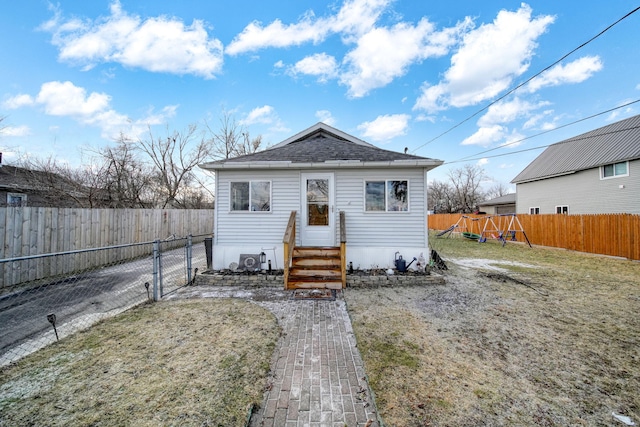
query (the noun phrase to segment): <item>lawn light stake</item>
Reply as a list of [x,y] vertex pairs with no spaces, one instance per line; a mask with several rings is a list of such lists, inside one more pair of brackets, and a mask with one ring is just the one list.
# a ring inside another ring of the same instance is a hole
[[52,324],[56,337],[56,339],[58,342],[59,338],[56,327],[56,318],[55,314],[52,313],[47,315],[47,320]]

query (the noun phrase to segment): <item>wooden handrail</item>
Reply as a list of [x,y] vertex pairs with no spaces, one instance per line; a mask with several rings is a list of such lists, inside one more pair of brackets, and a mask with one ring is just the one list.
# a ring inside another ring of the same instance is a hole
[[288,285],[289,271],[291,265],[293,252],[295,246],[296,236],[296,211],[292,211],[285,231],[283,239],[284,249],[284,283],[285,289],[288,289]]
[[345,214],[344,210],[339,212],[340,234],[340,253],[341,265],[342,283],[342,287],[346,289],[346,240],[346,223]]

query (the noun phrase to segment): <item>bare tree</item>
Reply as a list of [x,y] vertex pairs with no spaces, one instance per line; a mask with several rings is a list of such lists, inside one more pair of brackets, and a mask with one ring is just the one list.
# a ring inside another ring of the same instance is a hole
[[250,138],[249,133],[245,128],[236,121],[234,116],[226,110],[223,110],[220,117],[220,127],[217,131],[212,129],[209,124],[205,122],[206,127],[210,136],[209,139],[212,149],[212,156],[218,159],[226,159],[243,155],[255,153],[262,148],[262,138],[260,135],[252,139]]
[[487,199],[491,199],[499,197],[504,196],[511,193],[513,191],[510,191],[509,187],[503,183],[499,182],[500,183],[496,183],[492,186],[486,191],[485,195]]
[[434,180],[428,185],[428,206],[436,213],[451,213],[457,204],[452,186],[446,182]]
[[183,132],[176,131],[170,132],[167,127],[167,136],[156,138],[149,127],[149,135],[147,139],[139,139],[132,147],[145,154],[153,167],[157,185],[157,190],[161,196],[160,207],[164,208],[168,206],[177,207],[184,207],[180,201],[179,193],[187,188],[194,180],[194,170],[198,165],[211,157],[212,153],[211,145],[206,141],[196,125],[192,124]]
[[148,207],[154,205],[153,177],[153,171],[137,159],[131,143],[122,134],[116,146],[109,146],[102,149],[97,153],[102,163],[100,175],[95,184],[97,188],[104,190],[102,196],[103,200],[108,203],[111,208],[123,208]]
[[462,213],[471,213],[479,203],[486,199],[480,185],[482,180],[486,178],[486,174],[480,166],[468,164],[460,168],[450,170],[448,175],[450,179],[458,205],[456,210]]

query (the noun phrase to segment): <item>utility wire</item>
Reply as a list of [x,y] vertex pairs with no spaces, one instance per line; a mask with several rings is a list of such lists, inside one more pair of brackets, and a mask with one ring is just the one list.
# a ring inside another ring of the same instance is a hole
[[514,87],[504,94],[460,122],[423,144],[411,151],[413,153],[427,145],[433,142],[452,131],[487,109],[491,106],[500,101],[520,88],[538,76],[559,63],[574,53],[602,35],[616,25],[639,10],[640,10],[640,5],[622,17],[588,40],[572,50],[551,64],[535,74],[523,82]]
[[[522,138],[518,140],[503,144],[497,147],[490,149],[477,153],[470,155],[464,157],[453,161],[447,162],[445,164],[462,162],[466,160],[468,161],[470,157],[480,156],[480,155],[500,149],[511,145],[516,144],[529,139],[573,125],[590,119],[616,110],[640,102],[640,99],[638,99],[624,104],[592,115],[554,128],[532,135]],[[510,153],[505,153],[504,155],[514,154],[518,152],[512,152]]]
[[[548,147],[557,143],[552,143],[539,146],[507,153],[498,154],[490,156],[487,156],[469,159],[452,161],[443,163],[443,164],[447,164],[458,163],[464,161],[471,161],[478,160],[486,158],[493,158],[506,156],[539,149]],[[623,132],[629,131],[635,129],[639,129],[640,125],[628,128],[620,129],[608,132],[599,133],[596,135],[591,135],[580,137],[569,138],[570,142],[577,141],[592,138],[596,136],[600,136],[613,134]]]

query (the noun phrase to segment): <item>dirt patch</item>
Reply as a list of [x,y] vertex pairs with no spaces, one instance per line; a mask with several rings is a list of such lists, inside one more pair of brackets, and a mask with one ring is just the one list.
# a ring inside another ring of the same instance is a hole
[[[386,424],[396,426],[454,425],[617,425],[611,413],[627,415],[638,424],[640,418],[640,339],[640,263],[516,244],[471,243],[460,239],[447,239],[433,243],[450,268],[445,285],[366,290],[347,290],[345,294],[360,350],[377,399],[378,409]],[[464,260],[470,259],[484,260],[472,265]]]
[[280,332],[275,317],[268,311],[252,303],[235,299],[157,302],[136,308],[48,347],[0,371],[0,425],[215,425],[244,426],[250,406],[261,403],[272,354]]

